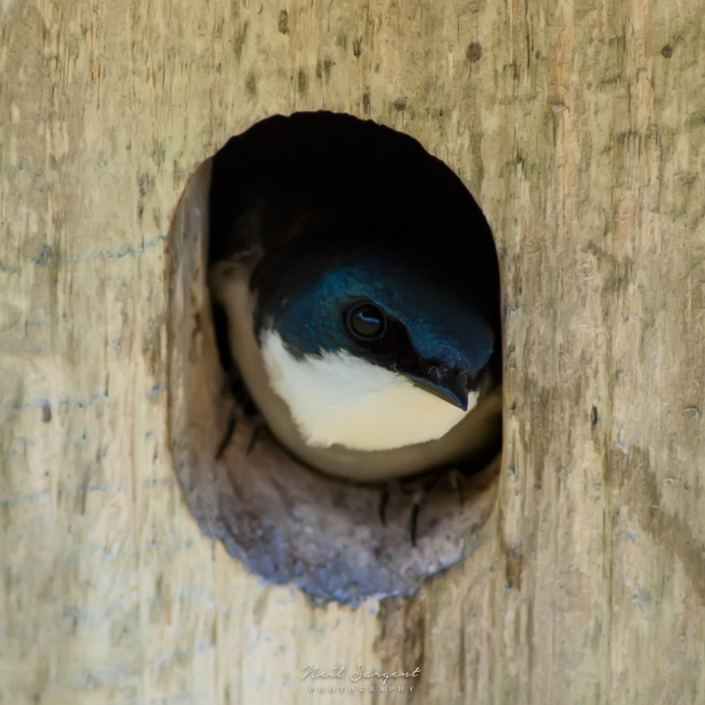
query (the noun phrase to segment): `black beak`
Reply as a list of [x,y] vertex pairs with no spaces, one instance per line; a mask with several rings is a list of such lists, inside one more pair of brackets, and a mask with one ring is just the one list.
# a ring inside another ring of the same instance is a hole
[[463,370],[453,369],[443,372],[434,366],[425,376],[408,375],[414,384],[425,391],[433,394],[466,412],[468,406],[468,395],[467,382],[469,377],[467,372]]

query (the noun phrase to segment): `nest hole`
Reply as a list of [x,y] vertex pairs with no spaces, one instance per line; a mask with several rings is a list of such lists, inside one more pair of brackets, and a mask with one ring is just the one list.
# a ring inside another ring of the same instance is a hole
[[[369,597],[413,596],[427,580],[460,562],[473,543],[467,540],[486,522],[495,501],[500,460],[497,449],[472,468],[450,466],[387,483],[358,484],[332,477],[304,465],[282,447],[251,406],[233,416],[238,371],[228,344],[228,320],[222,308],[214,304],[206,282],[209,260],[220,245],[209,244],[214,164],[213,156],[202,163],[189,182],[179,202],[170,232],[169,341],[169,433],[175,468],[186,499],[204,534],[222,540],[230,554],[270,582],[295,584],[315,602],[338,601],[354,605]],[[393,138],[394,131],[347,116],[325,113],[297,114],[300,138],[313,145],[320,130],[375,131],[375,139]],[[278,116],[259,122],[246,147],[266,159],[275,159],[277,140],[272,138],[286,118]],[[368,168],[385,170],[389,165],[371,162]],[[421,149],[416,141],[406,137],[415,150]],[[292,163],[292,174],[303,165]],[[229,168],[237,170],[241,165],[234,161]],[[337,166],[342,172],[347,168],[344,161]],[[497,267],[496,259],[487,265]]]

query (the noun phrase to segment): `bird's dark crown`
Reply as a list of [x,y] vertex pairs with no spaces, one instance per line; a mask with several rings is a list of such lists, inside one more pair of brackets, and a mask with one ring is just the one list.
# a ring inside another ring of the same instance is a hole
[[435,388],[451,386],[462,398],[464,390],[477,389],[483,382],[495,340],[491,326],[470,299],[463,299],[460,292],[437,274],[377,246],[332,257],[311,255],[291,263],[288,272],[260,303],[257,315],[258,331],[273,330],[279,334],[290,353],[296,357],[345,352],[396,372],[404,374],[421,384],[427,382]]

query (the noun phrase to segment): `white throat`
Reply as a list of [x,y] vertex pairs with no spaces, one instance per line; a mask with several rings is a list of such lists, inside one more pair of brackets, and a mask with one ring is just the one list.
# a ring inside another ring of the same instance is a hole
[[354,450],[375,451],[388,450],[440,438],[461,421],[477,403],[478,395],[470,393],[468,401],[468,410],[464,411],[414,385],[408,378],[341,351],[336,353],[325,352],[318,356],[306,356],[299,360],[287,351],[279,335],[272,331],[265,331],[261,337],[262,354],[271,387],[286,403],[303,438],[310,446],[327,447],[337,444]]

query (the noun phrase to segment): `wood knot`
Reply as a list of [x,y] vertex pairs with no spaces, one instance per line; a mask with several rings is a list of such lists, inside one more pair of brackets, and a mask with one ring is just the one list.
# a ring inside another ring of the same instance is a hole
[[466,58],[472,63],[479,61],[482,55],[482,48],[480,44],[476,42],[469,43],[466,53]]

